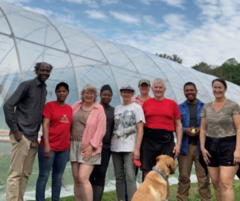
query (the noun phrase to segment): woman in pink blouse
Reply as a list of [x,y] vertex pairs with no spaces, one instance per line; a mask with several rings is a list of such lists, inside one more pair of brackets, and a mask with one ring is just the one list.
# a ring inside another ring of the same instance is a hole
[[83,88],[81,92],[81,97],[82,101],[78,101],[72,106],[73,112],[73,118],[71,134],[70,139],[71,139],[70,152],[70,159],[72,167],[72,172],[74,180],[74,195],[76,201],[93,201],[93,195],[91,183],[89,182],[89,178],[95,165],[100,164],[101,162],[102,139],[106,132],[106,118],[105,113],[103,108],[100,104],[96,102],[97,94],[97,90],[95,86],[91,84],[86,84]]

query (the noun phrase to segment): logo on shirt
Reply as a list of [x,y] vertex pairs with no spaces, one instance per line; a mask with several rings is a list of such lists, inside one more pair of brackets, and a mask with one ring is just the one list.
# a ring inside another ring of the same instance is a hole
[[69,119],[68,119],[66,114],[63,114],[63,116],[60,121],[62,123],[69,123]]
[[136,121],[134,112],[130,110],[126,110],[121,114],[119,114],[115,115],[115,123],[114,130],[113,134],[117,136],[117,139],[125,139],[132,136],[136,134],[137,130],[136,129]]

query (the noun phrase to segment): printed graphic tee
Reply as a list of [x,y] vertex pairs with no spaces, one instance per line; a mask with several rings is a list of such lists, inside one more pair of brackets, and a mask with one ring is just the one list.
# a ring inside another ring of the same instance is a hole
[[[44,117],[50,120],[49,133],[49,144],[52,150],[57,151],[65,151],[69,149],[70,145],[70,131],[72,120],[72,107],[66,104],[63,106],[59,105],[56,101],[51,101],[53,102],[49,102],[44,106],[43,115]],[[44,146],[44,140],[42,135],[41,139],[40,146]]]
[[115,122],[113,134],[111,142],[111,151],[116,152],[130,152],[134,151],[135,146],[137,137],[137,123],[141,121],[145,124],[145,119],[143,111],[141,107],[135,103],[132,103],[126,106],[120,105],[115,108],[114,115],[114,120]]

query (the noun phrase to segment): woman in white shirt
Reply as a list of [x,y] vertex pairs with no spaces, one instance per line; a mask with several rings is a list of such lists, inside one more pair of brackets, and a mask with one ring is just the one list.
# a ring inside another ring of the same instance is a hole
[[135,90],[128,84],[126,84],[121,87],[120,92],[121,98],[122,96],[123,103],[115,108],[114,117],[115,122],[112,140],[111,141],[111,147],[113,163],[115,172],[116,182],[116,188],[118,200],[125,200],[125,182],[127,186],[127,190],[128,200],[131,200],[136,190],[136,182],[135,167],[133,159],[138,160],[140,159],[140,149],[143,133],[143,124],[145,123],[145,119],[142,108],[131,100],[134,94]]

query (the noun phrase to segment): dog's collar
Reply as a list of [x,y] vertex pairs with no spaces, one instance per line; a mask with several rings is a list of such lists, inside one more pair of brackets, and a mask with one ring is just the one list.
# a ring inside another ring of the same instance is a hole
[[162,176],[164,180],[167,180],[167,176],[162,172],[162,170],[155,166],[152,168],[152,170]]

